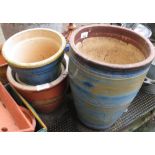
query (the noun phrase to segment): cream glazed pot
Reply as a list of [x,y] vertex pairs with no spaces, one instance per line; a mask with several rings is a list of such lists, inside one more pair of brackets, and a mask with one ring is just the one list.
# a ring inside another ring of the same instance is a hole
[[17,73],[20,80],[25,83],[27,84],[34,85],[38,85],[50,82],[55,79],[60,75],[61,71],[61,61],[63,57],[64,51],[63,53],[66,43],[66,41],[62,34],[58,32],[51,29],[43,28],[33,28],[35,29],[30,29],[19,32],[12,36],[5,42],[3,47],[2,49],[2,53],[4,57],[13,71]]

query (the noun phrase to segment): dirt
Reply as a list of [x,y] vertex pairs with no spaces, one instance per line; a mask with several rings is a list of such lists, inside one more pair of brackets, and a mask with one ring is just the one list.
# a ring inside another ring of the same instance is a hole
[[127,43],[117,39],[109,37],[91,37],[93,38],[88,38],[84,40],[81,42],[77,43],[76,47],[78,48],[81,54],[91,60],[109,63],[116,64],[130,64],[139,62],[144,60],[145,58],[144,54],[137,48],[131,44],[129,43]]

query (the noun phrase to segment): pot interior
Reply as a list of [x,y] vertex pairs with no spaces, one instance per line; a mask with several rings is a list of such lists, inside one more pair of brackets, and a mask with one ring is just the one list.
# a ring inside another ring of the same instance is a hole
[[19,63],[30,63],[39,62],[49,58],[53,56],[60,48],[62,44],[62,41],[60,36],[56,33],[51,31],[43,30],[29,30],[31,31],[26,31],[15,35],[8,40],[5,47],[5,56],[9,59]]
[[77,33],[76,34],[74,38],[74,43],[76,50],[81,55],[85,58],[94,61],[102,63],[121,64],[131,64],[140,62],[146,59],[150,54],[150,50],[144,39],[142,37],[131,31],[127,31],[126,29],[114,27],[99,26],[96,26],[92,27],[87,27],[83,29],[82,29]]

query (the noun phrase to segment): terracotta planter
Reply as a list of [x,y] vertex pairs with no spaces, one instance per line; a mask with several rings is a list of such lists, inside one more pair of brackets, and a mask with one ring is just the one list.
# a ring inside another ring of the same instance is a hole
[[29,121],[25,116],[18,105],[16,103],[6,90],[4,86],[0,83],[0,116],[0,131],[2,132],[17,131],[21,132],[28,131],[34,131],[34,129]]
[[36,123],[35,117],[33,115],[30,111],[22,106],[20,106],[21,111],[23,112],[26,117],[32,125],[33,127],[34,132],[35,131]]
[[2,48],[2,44],[0,44],[0,81],[4,84],[6,84],[8,82],[6,76],[6,70],[8,65],[1,53]]
[[[138,34],[131,30],[115,26],[111,26],[100,24],[95,24],[93,25],[85,26],[78,29],[74,31],[71,37],[70,42],[71,47],[70,54],[69,71],[70,83],[74,98],[75,104],[79,118],[84,124],[92,128],[98,129],[102,129],[107,128],[114,124],[119,117],[126,111],[128,107],[135,97],[141,87],[150,65],[155,55],[155,52],[153,46],[150,41],[146,38]],[[78,45],[80,45],[83,44],[80,49]],[[87,41],[90,43],[86,46]],[[91,52],[88,54],[85,52]],[[83,47],[87,47],[87,49]]]
[[7,40],[4,45],[2,49],[2,53],[12,70],[18,74],[20,80],[27,84],[32,85],[38,85],[46,83],[48,83],[53,80],[54,80],[60,75],[61,69],[60,64],[62,60],[63,56],[63,51],[65,47],[66,43],[65,38],[59,33],[55,31],[50,29],[37,28],[35,29],[31,29],[20,32],[14,35]]
[[32,106],[16,91],[12,86],[11,88],[11,86],[9,83],[6,85],[5,86],[6,89],[16,102],[19,105],[23,107],[24,106],[27,110],[28,108],[28,110],[34,117],[36,122],[36,126],[35,131],[38,132],[47,132],[47,128],[46,126],[40,117],[36,112]]
[[62,69],[62,71],[59,77],[55,80],[47,84],[40,85],[36,86],[31,86],[22,84],[16,81],[14,76],[10,67],[8,67],[7,72],[7,76],[8,80],[13,87],[26,99],[32,104],[34,108],[42,112],[48,113],[54,110],[63,102],[65,94],[67,88],[67,84],[68,66],[68,57],[66,54],[64,57],[63,63],[64,61],[64,69]]

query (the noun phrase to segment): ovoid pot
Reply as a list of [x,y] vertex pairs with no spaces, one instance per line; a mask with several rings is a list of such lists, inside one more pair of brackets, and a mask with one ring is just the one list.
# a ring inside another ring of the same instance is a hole
[[63,56],[63,51],[65,47],[66,43],[65,39],[62,34],[58,32],[51,29],[41,28],[36,28],[34,29],[29,29],[18,33],[9,38],[4,44],[3,48],[2,49],[2,53],[4,57],[13,71],[17,73],[20,80],[27,84],[32,85],[38,85],[51,82],[51,81],[56,79],[60,74],[61,70],[60,64],[62,60]]
[[59,107],[60,104],[63,103],[63,102],[67,88],[67,83],[68,67],[68,63],[69,59],[67,55],[65,55],[63,61],[63,66],[61,73],[57,79],[49,83],[41,85],[35,86],[25,85],[20,83],[16,81],[12,71],[10,67],[8,67],[7,72],[7,76],[8,80],[13,87],[26,99],[27,99],[32,106],[37,110],[44,113],[48,113],[54,110]]
[[[69,65],[69,75],[71,88],[73,93],[75,106],[80,120],[89,127],[97,129],[104,129],[109,127],[115,123],[116,121],[126,110],[137,94],[141,86],[148,71],[150,65],[155,55],[153,46],[149,40],[131,30],[115,26],[111,26],[100,24],[95,24],[93,25],[85,26],[78,29],[74,31],[71,37],[70,41],[71,49]],[[90,37],[100,37],[110,37],[118,39],[131,44],[138,48],[144,54],[145,58],[143,61],[137,63],[121,65],[117,64],[113,64],[90,60],[86,57],[80,54],[79,49],[75,48],[78,42]]]

